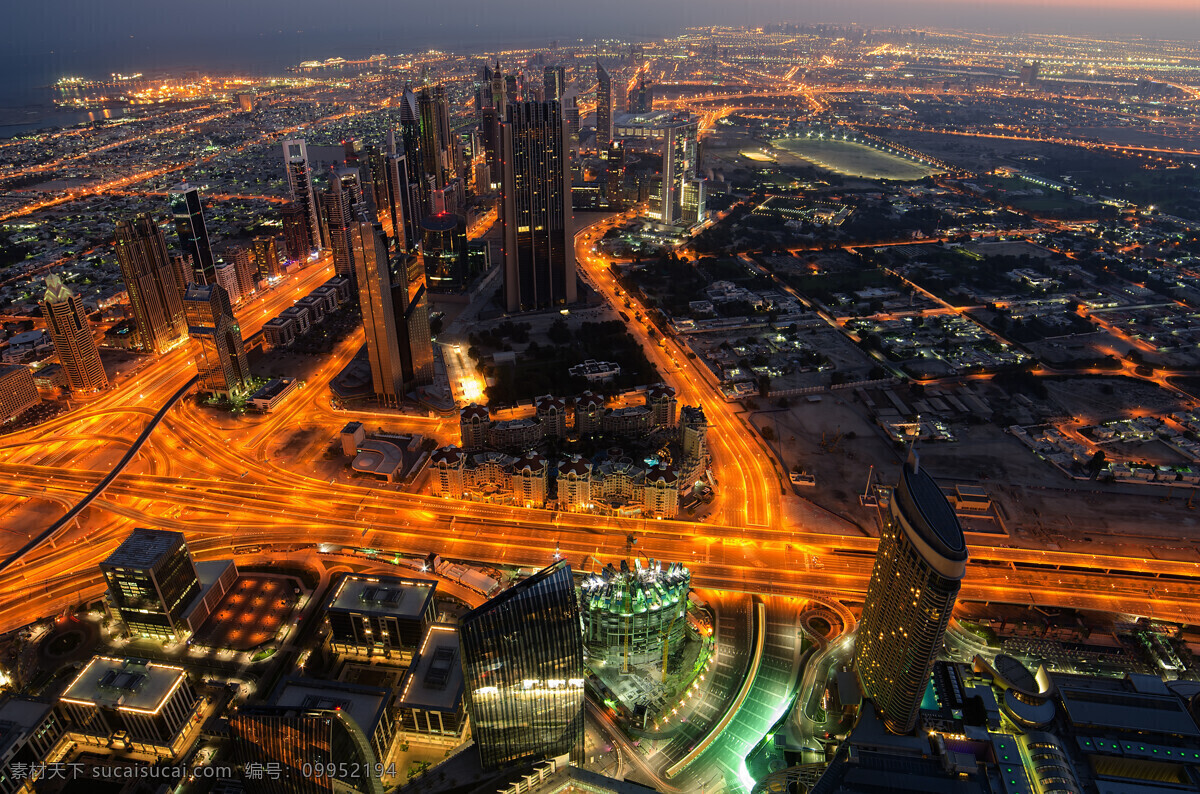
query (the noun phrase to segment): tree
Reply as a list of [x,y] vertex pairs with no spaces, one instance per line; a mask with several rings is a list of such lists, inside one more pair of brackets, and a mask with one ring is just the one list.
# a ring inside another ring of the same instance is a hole
[[560,317],[553,322],[548,331],[548,336],[550,340],[556,344],[561,345],[567,344],[571,338],[571,333],[564,318]]
[[1094,474],[1102,470],[1106,463],[1106,456],[1103,450],[1098,450],[1093,456],[1087,465],[1087,469]]

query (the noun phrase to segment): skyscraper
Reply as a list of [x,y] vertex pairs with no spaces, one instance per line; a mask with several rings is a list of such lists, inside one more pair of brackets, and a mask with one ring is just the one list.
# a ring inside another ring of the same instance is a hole
[[452,212],[426,216],[422,221],[421,252],[425,267],[426,282],[431,293],[459,293],[465,290],[467,283],[467,249],[468,245],[465,219]]
[[579,608],[570,567],[561,560],[517,584],[462,616],[459,625],[466,704],[484,768],[498,768],[524,759],[558,757],[572,752],[582,737],[584,685],[583,649]]
[[401,360],[402,373],[406,390],[431,384],[433,380],[433,355],[429,317],[428,297],[426,287],[426,268],[421,255],[410,255],[400,251],[391,261],[392,302]]
[[168,193],[170,206],[181,249],[191,260],[192,267],[194,272],[191,281],[203,284],[214,283],[215,275],[215,260],[209,239],[204,218],[203,208],[198,189],[184,183],[172,188]]
[[248,300],[257,290],[259,275],[252,245],[239,244],[233,247],[227,252],[226,257],[232,259],[235,269],[238,292],[242,301]]
[[169,531],[138,528],[133,531],[112,554],[100,564],[110,597],[131,633],[167,640],[181,636],[186,630],[184,616],[187,608],[201,589],[191,555],[182,533]]
[[351,224],[349,231],[353,263],[356,273],[362,317],[371,369],[374,392],[379,401],[388,405],[397,405],[406,393],[393,299],[392,278],[389,269],[389,260],[380,225],[364,220],[358,220]]
[[501,125],[502,165],[500,217],[503,233],[505,265],[505,301],[508,312],[544,309],[574,303],[576,299],[576,278],[572,228],[569,163],[566,131],[559,102],[524,102],[509,106],[507,121]]
[[931,476],[922,469],[914,451],[903,467],[900,482],[891,499],[886,524],[881,535],[856,641],[854,666],[865,694],[872,699],[888,730],[901,734],[913,731],[935,658],[940,651],[968,559],[964,534],[953,509]]
[[630,92],[628,104],[629,113],[650,113],[653,109],[653,89],[646,81],[643,76],[639,81],[637,86]]
[[275,278],[280,274],[279,267],[279,261],[276,238],[272,236],[260,236],[253,239],[253,255],[255,266],[260,277],[266,279]]
[[185,334],[186,330],[180,291],[167,250],[164,234],[150,215],[141,215],[118,222],[116,230],[116,252],[121,272],[125,282],[141,346],[146,352],[162,353]]
[[[658,200],[662,222],[668,224],[679,222],[683,217],[682,204],[686,184],[696,181],[699,154],[698,133],[698,118],[688,113],[680,113],[665,121],[662,126],[663,134],[661,185]],[[700,205],[702,212],[703,200],[701,192]]]
[[281,217],[283,229],[285,255],[292,261],[306,262],[312,250],[310,232],[305,209],[294,201],[286,203],[281,211]]
[[611,145],[613,129],[612,124],[613,101],[611,76],[598,60],[596,64],[598,82],[597,95],[597,107],[596,146],[598,152],[603,152]]
[[406,154],[397,150],[395,131],[389,129],[387,138],[388,152],[385,160],[386,212],[389,217],[393,236],[397,250],[404,250],[416,244],[417,238],[415,234],[414,223],[419,214],[413,202],[409,174],[409,162]]
[[283,141],[283,153],[292,201],[303,211],[309,251],[322,247],[319,217],[315,194],[313,189],[306,144],[304,138]]
[[204,285],[191,284],[183,297],[189,332],[198,349],[197,362],[200,389],[208,392],[229,397],[244,391],[250,376],[240,327],[233,315],[228,294],[222,286],[216,283]]
[[58,275],[53,273],[46,277],[46,291],[42,305],[43,315],[70,390],[74,392],[88,392],[107,388],[108,382],[90,326],[80,299],[64,285]]
[[547,101],[555,101],[562,102],[564,98],[564,94],[566,86],[565,73],[565,68],[561,66],[545,66],[543,72],[544,98]]
[[330,174],[330,187],[321,194],[321,204],[329,250],[331,251],[336,275],[349,278],[353,284],[355,277],[355,266],[351,258],[349,228],[354,221],[352,213],[352,195],[344,189],[344,183],[335,172]]
[[612,144],[608,151],[606,166],[606,185],[605,194],[608,210],[619,211],[624,208],[625,149],[618,143]]

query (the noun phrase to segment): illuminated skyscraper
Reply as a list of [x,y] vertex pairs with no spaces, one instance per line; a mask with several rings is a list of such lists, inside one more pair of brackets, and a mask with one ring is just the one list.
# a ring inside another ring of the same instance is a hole
[[142,215],[118,222],[116,230],[116,252],[121,272],[125,282],[141,347],[147,352],[162,353],[185,334],[186,330],[180,291],[167,249],[163,233],[150,215]]
[[[292,201],[303,211],[307,236],[307,243],[310,251],[322,247],[319,216],[309,163],[305,139],[295,139],[283,141],[283,153]],[[297,259],[305,259],[296,255]]]
[[168,193],[170,206],[181,249],[191,260],[193,273],[191,281],[202,284],[215,283],[215,260],[206,227],[203,210],[203,205],[197,188],[184,183],[173,187]]
[[913,731],[935,658],[942,648],[944,632],[950,619],[968,558],[964,534],[954,511],[932,477],[922,469],[914,451],[903,468],[900,481],[892,496],[886,524],[880,538],[856,641],[854,663],[864,694],[871,698],[889,730],[901,734]]
[[606,186],[605,195],[608,209],[615,211],[621,211],[624,207],[625,150],[619,143],[615,143],[609,148],[606,163]]
[[465,686],[465,701],[484,768],[494,769],[526,759],[560,757],[574,751],[583,734],[584,668],[580,613],[570,567],[561,560],[517,584],[459,618],[459,630]]
[[395,130],[388,130],[388,151],[385,162],[386,200],[386,211],[390,217],[395,243],[398,250],[404,250],[416,244],[418,239],[416,223],[420,214],[414,201],[409,172],[409,161],[406,153],[397,151]]
[[184,304],[189,333],[196,344],[198,351],[196,362],[199,376],[199,388],[204,391],[228,397],[244,392],[250,375],[240,328],[234,316],[226,290],[218,284],[194,285],[188,287],[184,297]]
[[107,388],[108,382],[89,323],[80,299],[64,285],[58,275],[53,273],[46,277],[46,291],[42,304],[43,316],[71,392],[88,392]]
[[612,119],[613,105],[612,82],[609,73],[598,60],[596,65],[598,82],[597,95],[597,124],[596,129],[597,151],[602,152],[608,149],[612,141],[613,130]]
[[351,224],[349,231],[353,263],[356,273],[362,317],[371,369],[374,392],[379,401],[388,405],[397,405],[406,393],[397,327],[388,254],[380,225],[364,220],[358,220]]
[[112,554],[99,565],[105,578],[110,598],[131,633],[168,640],[182,636],[187,630],[184,617],[188,607],[201,590],[193,560],[182,533],[169,531],[138,528],[133,531]]
[[354,221],[352,210],[352,195],[344,189],[344,184],[336,172],[330,174],[330,187],[321,194],[321,204],[329,250],[331,251],[336,275],[348,278],[354,283],[355,275],[355,267],[351,258],[349,229]]
[[253,239],[253,255],[255,266],[260,277],[266,279],[274,278],[280,275],[277,242],[275,236],[260,236]]
[[503,232],[505,267],[505,304],[509,312],[545,309],[574,303],[576,299],[576,278],[572,228],[569,163],[566,131],[559,102],[524,102],[509,106],[507,121],[501,125],[502,163],[500,218]]

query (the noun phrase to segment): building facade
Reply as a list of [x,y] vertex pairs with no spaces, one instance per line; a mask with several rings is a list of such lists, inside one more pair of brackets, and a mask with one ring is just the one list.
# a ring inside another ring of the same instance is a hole
[[116,230],[116,252],[142,349],[147,352],[162,353],[180,341],[187,333],[182,304],[183,285],[179,283],[168,253],[163,232],[150,215],[142,215],[118,222]]
[[184,301],[189,333],[198,351],[196,360],[199,377],[198,385],[201,390],[229,398],[244,392],[250,377],[240,326],[235,318],[226,290],[218,284],[193,285],[186,291]]
[[554,758],[575,752],[582,738],[583,728],[584,671],[579,609],[570,567],[561,560],[513,586],[461,617],[459,627],[467,711],[484,768],[494,769],[531,758]]
[[215,274],[215,260],[205,223],[202,202],[197,188],[184,183],[171,188],[168,192],[168,198],[181,250],[191,263],[192,270],[189,281],[201,284],[209,284],[214,282]]
[[505,265],[505,304],[508,312],[539,310],[564,306],[576,302],[576,279],[571,208],[571,180],[566,131],[559,102],[522,102],[508,107],[507,119],[500,127],[501,151],[501,220]]
[[138,528],[99,566],[107,584],[109,597],[130,633],[168,641],[178,639],[187,633],[185,614],[192,601],[200,594],[201,588],[193,561],[182,533]]
[[900,481],[891,498],[887,521],[880,539],[855,645],[854,666],[864,694],[872,699],[888,730],[903,734],[913,731],[934,661],[942,649],[944,632],[949,623],[968,559],[965,536],[952,507],[931,476],[922,469],[914,452],[903,467]]
[[436,582],[427,580],[347,574],[337,586],[326,608],[326,617],[330,630],[330,647],[336,652],[401,659],[410,658],[419,646],[426,631],[436,617],[435,595]]
[[107,388],[108,380],[82,303],[76,295],[63,284],[57,274],[50,274],[46,279],[47,290],[42,303],[43,315],[70,390],[77,393],[85,393]]
[[40,397],[34,380],[33,373],[28,367],[18,364],[0,364],[0,424],[17,418],[29,409],[40,403]]

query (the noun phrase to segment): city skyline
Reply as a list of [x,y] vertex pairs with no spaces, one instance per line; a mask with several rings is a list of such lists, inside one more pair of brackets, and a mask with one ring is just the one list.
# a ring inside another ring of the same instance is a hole
[[[1200,512],[1200,45],[1178,23],[1169,42],[1134,31],[1191,10],[1177,4],[850,4],[828,10],[858,23],[808,21],[826,9],[771,2],[553,7],[545,0],[484,7],[476,0],[415,8],[364,2],[214,7],[180,25],[182,9],[118,4],[91,32],[101,54],[143,61],[120,74],[68,74],[41,82],[41,100],[0,107],[17,119],[0,149],[0,790],[57,794],[109,778],[178,776],[179,794],[488,791],[922,793],[1172,792],[1200,785]],[[1055,13],[1123,32],[1055,34]],[[54,45],[69,53],[80,21],[63,21]],[[208,31],[210,66],[186,63]],[[319,48],[299,47],[313,24],[328,30]],[[31,57],[19,80],[37,82],[42,67]]]

